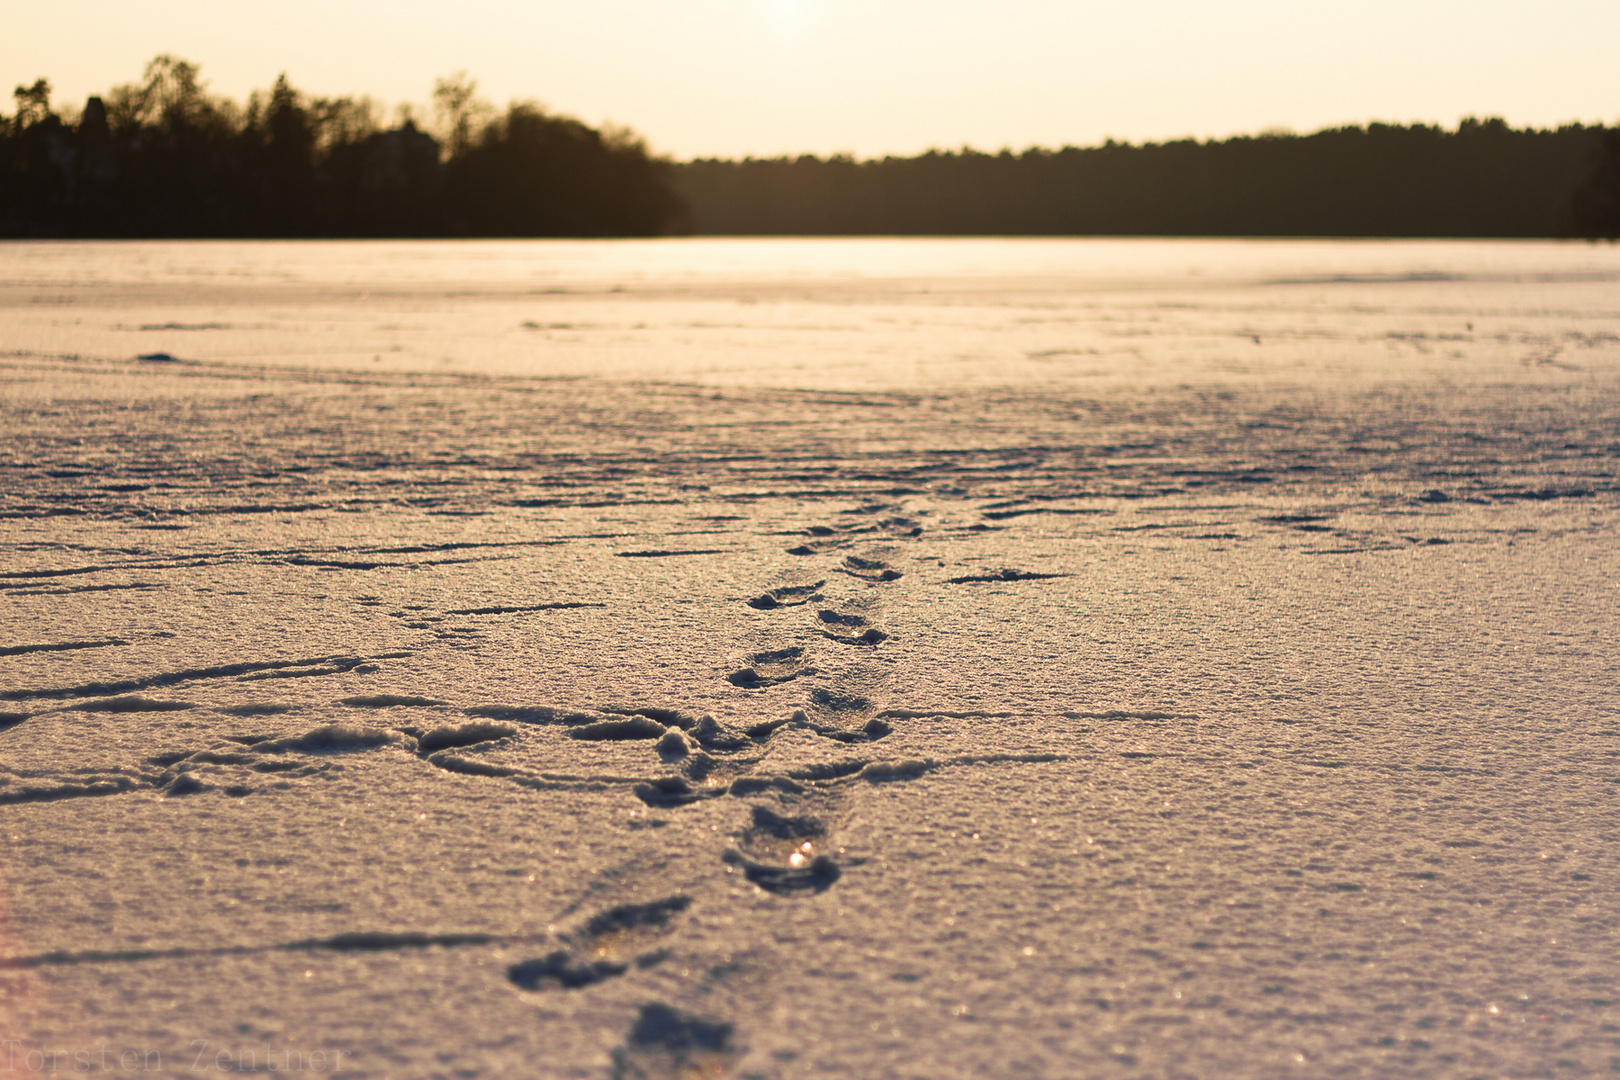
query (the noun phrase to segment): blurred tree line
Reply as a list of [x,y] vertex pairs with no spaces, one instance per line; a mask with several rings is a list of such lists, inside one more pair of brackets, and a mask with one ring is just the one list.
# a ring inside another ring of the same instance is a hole
[[378,104],[366,98],[308,98],[282,78],[241,105],[205,93],[194,64],[159,55],[136,83],[118,86],[71,115],[54,110],[46,80],[15,89],[15,114],[0,117],[0,237],[613,236],[689,231],[704,234],[1140,235],[1590,237],[1620,238],[1620,129],[1571,125],[1552,130],[1515,130],[1499,119],[1464,121],[1455,129],[1384,124],[1252,137],[986,154],[971,149],[859,162],[848,157],[693,162],[677,165],[653,159],[632,131],[594,128],[523,102],[497,113],[463,74],[439,81],[434,91],[435,135],[421,129],[406,109],[386,128]]
[[16,113],[0,117],[0,237],[601,236],[660,234],[683,222],[684,205],[671,187],[668,164],[650,157],[643,143],[627,130],[597,130],[529,103],[515,103],[501,114],[475,97],[475,85],[462,74],[439,82],[434,97],[442,139],[420,129],[406,110],[387,128],[376,103],[366,98],[308,98],[282,78],[241,105],[205,93],[196,65],[164,55],[148,63],[140,82],[117,86],[73,116],[53,110],[46,79],[15,90]]
[[988,154],[969,150],[859,162],[846,156],[694,161],[677,167],[677,188],[690,204],[692,231],[708,234],[837,234],[1513,237],[1620,237],[1620,129],[1571,125],[1554,130],[1519,130],[1498,119],[1468,120],[1453,131],[1424,125],[1343,127],[1307,135],[1273,134],[1199,143],[1195,140]]

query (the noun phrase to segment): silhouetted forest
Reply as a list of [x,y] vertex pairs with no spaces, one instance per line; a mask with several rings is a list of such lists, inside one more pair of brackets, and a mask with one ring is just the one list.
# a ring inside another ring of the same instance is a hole
[[932,152],[917,157],[859,161],[846,157],[730,161],[701,159],[678,167],[677,188],[690,204],[692,231],[705,234],[1132,235],[1243,236],[1539,237],[1620,235],[1620,129],[1572,125],[1553,130],[1521,130],[1494,119],[1463,121],[1455,131],[1425,125],[1342,127],[1305,135],[1265,135],[1220,141],[1032,149],[1022,153]]
[[1571,233],[1576,236],[1598,239],[1620,240],[1620,127],[1601,132],[1601,143],[1595,155],[1594,166],[1587,178],[1577,189],[1571,201]]
[[369,98],[310,98],[281,79],[243,104],[206,94],[194,64],[163,55],[149,63],[140,82],[115,87],[71,115],[53,109],[47,80],[15,89],[16,112],[0,119],[0,237],[626,236],[685,232],[739,235],[1187,235],[1191,236],[1620,237],[1620,129],[1569,125],[1553,130],[1513,129],[1499,119],[1463,121],[1455,131],[1425,125],[1344,127],[1309,134],[985,153],[969,150],[865,161],[845,157],[670,163],[654,159],[631,131],[597,130],[529,103],[514,103],[501,113],[479,100],[465,75],[438,81],[431,134],[403,109],[387,127]]
[[196,65],[162,55],[147,65],[142,80],[89,99],[81,113],[65,117],[52,108],[47,80],[15,90],[16,114],[0,118],[0,235],[16,237],[606,236],[661,234],[682,220],[683,205],[669,184],[669,164],[650,158],[643,144],[629,131],[600,131],[526,103],[513,104],[501,115],[478,100],[464,75],[440,81],[433,96],[443,139],[421,130],[407,112],[385,128],[377,105],[366,98],[308,98],[281,79],[242,105],[204,93]]

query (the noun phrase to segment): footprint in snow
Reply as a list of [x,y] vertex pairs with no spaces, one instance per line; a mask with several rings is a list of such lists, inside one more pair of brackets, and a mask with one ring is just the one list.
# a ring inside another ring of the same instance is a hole
[[698,1080],[722,1077],[730,1071],[741,1052],[734,1042],[734,1026],[726,1022],[705,1019],[659,1003],[643,1005],[622,1046],[612,1052],[612,1080]]
[[841,572],[860,579],[875,582],[889,582],[900,579],[902,575],[899,571],[895,570],[882,560],[865,558],[854,556],[847,556],[839,570]]
[[781,896],[797,897],[823,892],[838,880],[843,872],[827,851],[827,831],[820,819],[811,816],[785,817],[763,806],[754,806],[753,823],[740,837],[738,847],[728,850],[722,857],[725,862],[740,869],[748,881],[765,891]]
[[622,905],[600,913],[561,939],[565,947],[540,958],[519,962],[508,967],[507,978],[523,990],[578,989],[623,975],[633,967],[644,970],[665,960],[668,951],[656,947],[658,940],[670,932],[676,918],[690,906],[691,898],[679,895],[641,904]]
[[727,676],[727,681],[735,686],[746,689],[759,689],[777,685],[808,674],[814,674],[814,669],[805,665],[803,648],[794,646],[782,649],[759,652],[746,657],[748,666]]
[[874,646],[888,639],[888,634],[871,626],[868,619],[860,615],[841,613],[828,609],[823,609],[816,614],[820,630],[825,637],[843,644]]
[[819,590],[827,583],[823,580],[811,584],[792,586],[783,586],[769,590],[747,601],[749,606],[758,610],[772,610],[784,607],[802,606],[819,598]]

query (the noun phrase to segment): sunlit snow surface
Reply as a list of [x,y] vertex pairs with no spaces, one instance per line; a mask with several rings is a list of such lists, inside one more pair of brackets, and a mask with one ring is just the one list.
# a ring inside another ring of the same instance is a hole
[[1620,461],[1620,248],[1526,244],[807,240],[620,243],[4,245],[0,256],[0,1072],[268,1072],[377,1077],[996,1077],[1557,1076],[1607,1073],[1620,1058],[1620,716],[1616,515]]

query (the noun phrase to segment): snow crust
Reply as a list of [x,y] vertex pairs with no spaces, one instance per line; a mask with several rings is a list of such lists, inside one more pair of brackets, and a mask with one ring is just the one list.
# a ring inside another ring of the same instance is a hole
[[1586,1075],[1612,1068],[1620,1004],[1615,803],[1620,772],[1617,496],[1620,492],[1620,249],[1546,244],[935,241],[693,241],[664,243],[9,245],[0,272],[0,1073],[288,1071],[353,1077],[1433,1077]]

